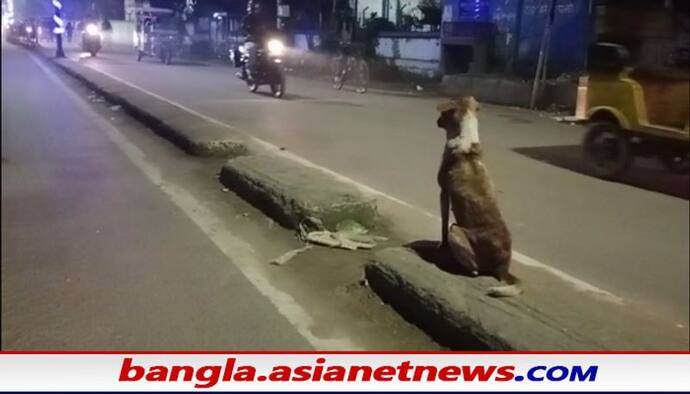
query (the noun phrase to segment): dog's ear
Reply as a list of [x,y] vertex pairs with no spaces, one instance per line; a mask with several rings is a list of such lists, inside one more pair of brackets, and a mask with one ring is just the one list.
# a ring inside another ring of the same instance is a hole
[[481,106],[479,102],[472,96],[470,98],[469,96],[470,102],[470,107],[476,112],[478,112],[481,108]]
[[456,107],[458,112],[462,117],[469,110],[473,110],[473,106],[472,104],[474,100],[472,96],[466,96],[456,100]]
[[438,104],[436,108],[438,112],[443,113],[444,113],[451,110],[455,110],[457,107],[457,101],[455,100],[448,100]]

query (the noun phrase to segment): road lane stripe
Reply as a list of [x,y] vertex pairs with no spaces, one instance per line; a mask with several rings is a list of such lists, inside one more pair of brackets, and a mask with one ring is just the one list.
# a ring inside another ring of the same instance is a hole
[[273,286],[258,268],[265,264],[251,245],[233,234],[212,210],[181,186],[164,180],[161,169],[147,160],[143,152],[112,124],[95,112],[85,100],[72,90],[51,70],[33,54],[29,53],[31,57],[51,80],[61,87],[75,103],[103,129],[110,140],[114,142],[128,158],[150,181],[164,192],[172,202],[186,214],[216,246],[242,273],[259,292],[268,299],[281,315],[285,317],[297,331],[301,335],[317,350],[362,350],[348,338],[320,338],[311,333],[315,322],[311,315],[288,294]]
[[[334,171],[321,166],[291,152],[281,150],[278,146],[254,136],[243,133],[255,142],[276,153],[299,163],[324,172],[341,181],[357,187],[360,191],[382,197],[434,219],[441,220],[439,216],[413,205],[387,193],[380,191]],[[622,304],[624,299],[616,295],[549,265],[528,256],[514,249],[513,256],[515,261],[525,266],[541,269],[550,273],[569,284],[579,291],[591,293],[611,302]],[[227,128],[236,132],[241,132],[238,128],[216,119],[145,89],[102,70],[87,66],[92,69],[115,80],[165,102],[217,125]]]

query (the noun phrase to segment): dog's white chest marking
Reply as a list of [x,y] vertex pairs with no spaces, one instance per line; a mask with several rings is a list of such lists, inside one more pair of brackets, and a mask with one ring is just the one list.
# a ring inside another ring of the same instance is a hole
[[447,141],[447,147],[452,150],[460,149],[461,152],[466,153],[470,152],[472,145],[480,143],[478,132],[478,120],[474,113],[468,112],[463,118],[460,126],[461,130],[460,135]]

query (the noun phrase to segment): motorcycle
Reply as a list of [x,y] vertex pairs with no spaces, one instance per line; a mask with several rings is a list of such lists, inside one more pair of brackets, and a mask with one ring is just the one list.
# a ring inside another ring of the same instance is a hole
[[245,44],[239,47],[240,61],[238,62],[242,68],[240,78],[246,82],[251,92],[256,92],[261,85],[270,85],[271,91],[274,97],[279,98],[284,96],[286,88],[285,75],[282,64],[285,47],[282,41],[278,39],[269,39],[265,45],[257,47],[256,52],[256,58],[253,63],[253,67],[250,68],[250,53]]
[[90,23],[86,27],[82,34],[82,51],[90,53],[91,57],[95,57],[97,53],[101,48],[101,43],[102,37],[101,32],[97,25]]
[[30,48],[34,48],[38,46],[38,32],[36,28],[33,23],[30,23],[25,26],[24,45]]

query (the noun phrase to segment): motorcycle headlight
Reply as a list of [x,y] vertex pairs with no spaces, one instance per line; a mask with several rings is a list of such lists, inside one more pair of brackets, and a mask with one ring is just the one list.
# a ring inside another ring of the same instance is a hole
[[285,47],[282,41],[277,39],[273,39],[268,42],[267,47],[270,56],[280,56],[284,53],[285,49]]
[[26,33],[31,34],[33,32],[33,28],[30,26],[26,26],[25,29]]
[[86,30],[87,34],[92,35],[99,35],[100,33],[100,29],[94,24],[89,24],[86,26]]

